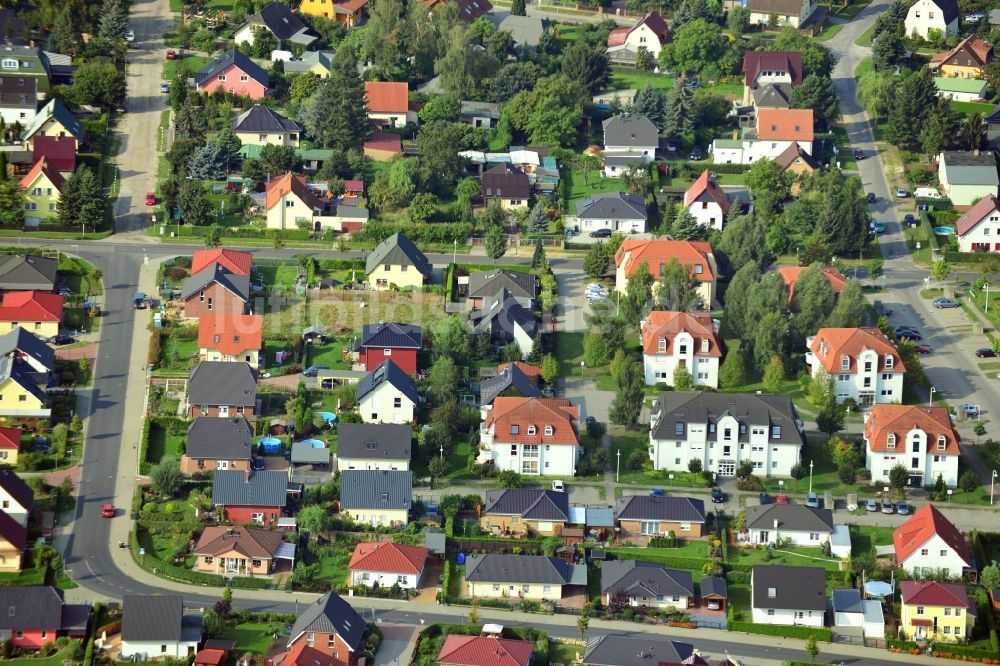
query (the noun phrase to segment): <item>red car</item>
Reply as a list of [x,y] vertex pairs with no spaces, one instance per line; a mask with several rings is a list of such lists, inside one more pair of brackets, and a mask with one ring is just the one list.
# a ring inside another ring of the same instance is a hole
[[932,352],[932,348],[928,346],[924,345],[917,345],[914,347],[914,351],[919,354],[927,354]]
[[787,495],[783,494],[779,494],[775,496],[775,504],[788,504],[788,499]]
[[156,198],[155,193],[151,192],[147,192],[145,199],[145,204],[148,206],[156,206]]
[[113,505],[109,504],[102,505],[101,513],[102,517],[109,518],[113,518],[115,515],[115,509]]
[[166,52],[166,58],[167,60],[171,60],[176,59],[176,52],[172,49],[168,49]]

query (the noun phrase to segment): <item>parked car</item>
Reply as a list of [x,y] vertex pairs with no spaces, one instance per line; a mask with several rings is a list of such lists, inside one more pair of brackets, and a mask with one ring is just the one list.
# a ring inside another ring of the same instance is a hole
[[161,82],[160,85],[160,92],[165,94],[169,92],[169,84],[165,82]]
[[552,480],[551,487],[552,491],[559,492],[565,492],[565,487],[563,481],[559,480]]
[[774,499],[769,494],[765,492],[761,492],[759,497],[759,501],[760,505],[766,505],[774,503]]
[[253,470],[261,471],[265,469],[265,461],[263,456],[258,456],[253,458]]
[[70,344],[76,341],[72,336],[59,334],[51,337],[48,340],[49,343],[58,346]]
[[655,487],[649,490],[649,496],[654,497],[663,497],[665,494],[662,488],[658,487]]
[[873,220],[870,224],[870,230],[877,234],[881,234],[886,232],[886,226],[884,222],[876,220]]
[[932,348],[926,345],[917,345],[914,347],[914,351],[919,354],[927,354],[932,352]]
[[912,226],[916,224],[916,220],[913,214],[906,214],[904,217],[904,223],[909,226]]
[[689,155],[689,160],[700,160],[704,158],[704,153],[699,147],[695,146],[691,151]]
[[173,49],[167,49],[165,56],[167,60],[172,60],[177,58],[177,54],[175,50]]
[[789,502],[787,495],[783,494],[779,494],[775,496],[775,504],[788,504]]
[[864,160],[866,156],[863,150],[857,149],[853,151],[854,159],[857,160]]
[[966,15],[963,19],[964,23],[965,22],[973,23],[981,21],[986,17],[985,13],[981,12],[976,12]]
[[905,325],[898,325],[895,330],[897,334],[903,332],[910,332],[919,334],[919,330],[913,326]]
[[115,507],[111,504],[104,504],[101,509],[101,513],[102,517],[107,518],[113,518],[115,515]]
[[609,238],[612,234],[611,229],[604,229],[599,229],[589,233],[590,238]]
[[717,610],[715,611],[721,610],[721,601],[716,599],[709,599],[706,604],[706,608],[710,610]]
[[934,307],[940,309],[953,308],[957,308],[961,306],[956,300],[949,298],[940,298],[933,301]]
[[865,507],[866,511],[870,512],[874,512],[878,511],[878,505],[875,500],[870,499],[865,502]]
[[143,292],[135,292],[133,296],[133,305],[134,309],[145,309],[149,304],[149,300]]
[[126,40],[127,42],[131,42],[135,41],[135,35],[134,30],[130,29],[126,31]]
[[812,508],[819,508],[819,503],[817,494],[815,492],[811,492],[807,494],[806,506]]
[[886,499],[882,502],[881,509],[882,514],[893,514],[895,510],[895,507],[891,500]]
[[154,192],[147,192],[145,196],[145,205],[150,206],[156,206],[156,196]]
[[910,340],[913,341],[918,341],[922,340],[922,336],[917,332],[912,330],[897,330],[896,334],[897,338]]
[[961,403],[955,407],[956,414],[963,414],[967,417],[973,418],[979,415],[979,405],[972,403]]
[[592,416],[587,416],[585,420],[586,426],[587,428],[591,428],[595,426],[596,426],[597,422],[596,417]]
[[909,195],[909,191],[902,187],[898,187],[895,189],[895,193],[898,198],[907,198]]
[[320,370],[328,370],[331,368],[327,365],[323,364],[317,364],[309,367],[305,369],[301,374],[305,377],[317,377]]
[[910,511],[908,504],[904,501],[899,501],[896,506],[896,512],[900,515],[909,515]]
[[718,487],[712,488],[711,499],[713,503],[722,503],[725,501],[726,497],[722,490]]
[[872,204],[876,203],[877,199],[876,195],[874,193],[870,192],[866,195],[867,203]]
[[996,353],[990,348],[980,348],[975,351],[975,356],[978,358],[991,358],[996,356]]
[[692,90],[699,89],[700,85],[698,81],[696,79],[685,84],[685,88]]

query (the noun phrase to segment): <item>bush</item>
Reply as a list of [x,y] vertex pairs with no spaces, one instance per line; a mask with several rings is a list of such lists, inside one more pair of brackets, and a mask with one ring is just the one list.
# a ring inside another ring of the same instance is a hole
[[756,634],[806,640],[813,638],[818,641],[831,642],[832,637],[831,629],[811,627],[758,624],[742,621],[730,621],[728,630]]
[[753,492],[762,492],[764,489],[763,483],[760,478],[754,475],[749,475],[749,476],[739,479],[737,485],[738,490]]

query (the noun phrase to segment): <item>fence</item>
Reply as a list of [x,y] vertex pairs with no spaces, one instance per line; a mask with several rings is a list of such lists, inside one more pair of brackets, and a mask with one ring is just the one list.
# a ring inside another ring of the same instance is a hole
[[727,629],[727,621],[725,616],[721,615],[717,616],[713,615],[706,615],[694,614],[690,616],[690,620],[699,628],[708,628],[722,630]]

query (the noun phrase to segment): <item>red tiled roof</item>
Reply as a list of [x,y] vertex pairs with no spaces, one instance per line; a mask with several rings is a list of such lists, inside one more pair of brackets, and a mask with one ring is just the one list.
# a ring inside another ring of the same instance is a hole
[[813,111],[809,109],[770,109],[760,108],[757,113],[757,138],[762,141],[800,140],[805,141],[812,141],[814,137],[814,128]]
[[893,539],[897,563],[901,564],[912,554],[923,545],[934,535],[938,536],[967,564],[971,564],[967,545],[963,536],[952,523],[945,518],[936,507],[931,504],[926,504],[915,512],[913,516],[895,530],[893,534]]
[[[679,333],[686,332],[693,337],[693,355],[698,356],[721,356],[721,349],[710,314],[696,314],[674,311],[652,311],[641,324],[641,335],[644,354],[660,354],[671,355],[675,353],[673,343]],[[708,351],[702,351],[702,340],[709,340]],[[664,351],[659,349],[659,341],[662,337],[666,344]]]
[[935,581],[917,581],[909,580],[900,582],[902,603],[910,605],[964,607],[975,610],[970,601],[964,585],[955,583],[943,583]]
[[45,321],[61,321],[63,309],[63,296],[47,292],[33,291],[16,291],[3,294],[0,304],[0,321],[32,322]]
[[991,43],[981,39],[977,35],[973,34],[963,40],[949,51],[935,55],[932,61],[942,64],[958,56],[964,51],[969,55],[970,62],[956,62],[954,66],[977,67],[983,67],[992,59],[994,47]]
[[[497,397],[486,418],[486,429],[494,429],[495,441],[506,443],[539,444],[567,444],[578,445],[580,441],[572,423],[579,419],[579,408],[564,399],[513,397]],[[552,426],[552,435],[545,435],[546,426]],[[529,426],[534,426],[534,434],[528,434]]]
[[514,365],[523,372],[526,376],[537,379],[540,375],[540,367],[520,361],[516,361],[511,363],[502,363],[497,366],[497,370],[498,374],[503,372],[509,365]]
[[633,29],[641,25],[645,25],[651,29],[662,43],[669,41],[670,34],[668,25],[659,13],[655,12],[651,12],[638,22]]
[[409,110],[408,93],[408,84],[404,82],[387,82],[365,81],[365,99],[369,113],[397,113],[404,114]]
[[745,85],[754,86],[756,78],[763,71],[789,71],[792,86],[802,85],[802,54],[798,52],[779,52],[751,51],[744,54],[743,68],[745,75]]
[[3,511],[0,511],[0,537],[12,545],[19,553],[23,553],[25,546],[27,535],[26,528],[21,525],[13,518]]
[[349,179],[344,181],[344,188],[345,192],[355,193],[363,193],[364,189],[364,181],[359,179]]
[[956,231],[957,235],[962,236],[966,234],[985,218],[992,213],[996,211],[1000,211],[1000,202],[993,194],[988,194],[982,198],[959,218],[956,223]]
[[[630,239],[624,241],[615,254],[615,266],[623,268],[626,278],[630,277],[641,264],[645,263],[654,279],[661,279],[661,267],[669,264],[672,259],[677,259],[682,265],[691,266],[693,278],[703,282],[711,282],[715,280],[715,266],[713,250],[710,243],[703,241],[669,240],[662,239],[654,240],[636,240]],[[696,272],[694,266],[702,266],[701,272]]]
[[52,167],[61,172],[71,172],[75,170],[77,146],[76,140],[73,136],[61,137],[37,136],[33,139],[33,148],[32,161],[36,162],[45,157]]
[[630,32],[631,32],[631,28],[615,28],[609,34],[607,44],[608,47],[618,46],[625,43]]
[[384,151],[398,153],[402,152],[402,147],[401,138],[398,134],[379,132],[373,132],[368,140],[364,143],[363,148],[366,150]]
[[357,12],[368,4],[368,0],[345,0],[341,1],[334,2],[334,9],[343,11],[350,14],[353,14]]
[[20,446],[22,430],[18,428],[6,427],[0,427],[0,449],[19,449]]
[[[791,301],[794,291],[795,284],[806,267],[786,266],[778,267],[778,271],[789,288],[789,301]],[[822,271],[827,280],[830,284],[835,294],[839,295],[843,290],[846,285],[847,278],[835,268],[831,266],[823,266]]]
[[[935,406],[876,404],[868,416],[865,425],[865,438],[873,451],[882,452],[906,452],[906,434],[918,428],[927,434],[927,452],[937,455],[960,455],[959,437],[953,427],[947,408]],[[945,437],[945,449],[939,449],[937,443],[940,436]],[[888,448],[888,440],[891,433],[894,437],[894,448]]]
[[[858,372],[858,356],[862,351],[870,349],[878,354],[878,372],[906,372],[900,355],[894,344],[889,340],[881,330],[875,327],[865,327],[863,328],[823,328],[818,331],[809,347],[814,356],[831,375],[840,372]],[[845,355],[849,357],[849,366],[845,369],[842,364],[842,359]],[[891,368],[886,362],[887,355],[892,358]]]
[[699,200],[702,195],[707,195],[708,198],[718,204],[722,210],[724,214],[728,214],[730,207],[730,202],[725,193],[715,180],[711,178],[707,168],[686,192],[684,196],[684,207],[687,208],[693,203]]
[[294,175],[290,172],[271,179],[266,185],[265,208],[269,210],[279,203],[285,194],[293,194],[310,208],[322,208],[323,206],[312,193],[307,189],[305,176]]
[[64,183],[64,179],[61,173],[52,166],[46,158],[42,157],[34,163],[33,167],[19,180],[19,185],[22,189],[29,190],[39,176],[44,173],[57,191],[61,192]]
[[349,570],[377,571],[382,572],[415,574],[420,572],[424,566],[428,552],[426,548],[388,542],[375,542],[373,543],[359,543],[356,547],[348,566]]
[[530,641],[497,638],[493,636],[448,635],[437,657],[437,663],[455,666],[527,666],[532,653],[533,645]]
[[280,662],[281,666],[339,666],[343,663],[331,656],[313,647],[308,646],[306,640],[299,640],[288,650],[282,653],[277,654],[271,659],[270,663],[276,663]]
[[195,666],[220,666],[225,660],[227,655],[225,651],[218,649],[203,649],[196,654],[194,661]]
[[214,313],[200,316],[198,328],[198,344],[200,349],[217,349],[220,353],[233,356],[238,355],[248,350],[260,350],[262,346],[262,319],[261,315],[225,314]]
[[193,255],[191,273],[195,274],[217,262],[233,273],[239,275],[250,275],[252,266],[252,253],[220,248],[196,251]]

